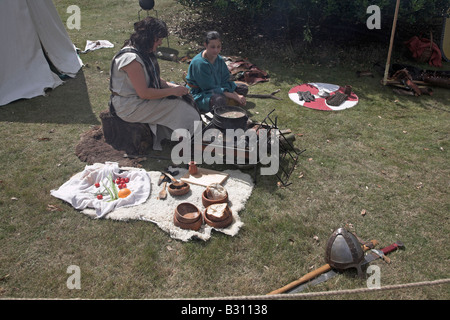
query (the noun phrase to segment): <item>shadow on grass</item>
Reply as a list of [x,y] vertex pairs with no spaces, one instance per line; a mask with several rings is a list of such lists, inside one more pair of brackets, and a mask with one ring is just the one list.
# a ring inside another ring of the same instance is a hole
[[98,119],[94,113],[90,101],[84,74],[81,69],[75,78],[66,80],[64,84],[52,90],[48,91],[46,96],[40,96],[30,99],[21,99],[0,107],[0,121],[11,122],[36,123],[84,124],[90,124],[95,125],[100,124]]

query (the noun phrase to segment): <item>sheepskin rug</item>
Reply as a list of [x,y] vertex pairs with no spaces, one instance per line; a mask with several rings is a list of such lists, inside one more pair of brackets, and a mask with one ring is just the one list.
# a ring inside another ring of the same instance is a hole
[[[192,184],[189,192],[182,196],[174,197],[167,193],[167,198],[163,200],[158,199],[158,195],[163,185],[158,186],[158,181],[161,173],[158,171],[151,171],[147,172],[150,178],[151,186],[150,195],[145,203],[134,206],[117,208],[102,218],[122,221],[137,220],[152,222],[168,234],[171,238],[183,241],[198,239],[206,241],[211,238],[212,230],[223,233],[230,236],[235,236],[243,225],[238,212],[244,209],[247,201],[251,195],[254,185],[253,180],[251,176],[238,170],[224,170],[229,176],[222,185],[226,188],[229,196],[229,206],[233,215],[233,222],[228,228],[217,229],[205,224],[197,231],[182,229],[174,225],[173,220],[174,211],[177,205],[183,202],[188,202],[194,204],[203,212],[205,209],[202,203],[201,196],[206,187],[198,185]],[[93,218],[97,217],[95,210],[90,208],[86,208],[80,212]],[[179,179],[188,171],[178,167],[179,173],[175,178]],[[144,170],[132,167],[125,167],[122,169],[131,170]]]

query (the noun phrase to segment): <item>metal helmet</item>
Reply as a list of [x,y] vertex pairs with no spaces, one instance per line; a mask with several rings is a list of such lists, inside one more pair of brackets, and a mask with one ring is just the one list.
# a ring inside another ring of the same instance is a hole
[[328,264],[332,267],[339,270],[350,268],[356,268],[360,276],[362,275],[361,264],[364,258],[364,252],[361,245],[355,235],[343,228],[339,228],[332,234],[327,243],[325,259]]
[[152,10],[155,4],[155,1],[153,0],[139,0],[139,4],[142,9],[145,10]]

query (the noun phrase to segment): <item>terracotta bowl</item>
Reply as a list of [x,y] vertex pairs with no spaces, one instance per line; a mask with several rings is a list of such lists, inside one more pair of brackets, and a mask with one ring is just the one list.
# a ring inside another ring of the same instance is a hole
[[189,192],[190,188],[190,186],[188,183],[184,183],[180,185],[176,185],[172,183],[172,184],[169,185],[168,188],[169,193],[173,196],[180,196],[185,194]]
[[178,220],[176,215],[173,216],[174,225],[182,229],[186,229],[191,230],[198,231],[201,227],[203,223],[203,221],[204,220],[200,219],[195,222],[191,223],[185,223],[181,222]]
[[209,214],[208,211],[209,207],[207,207],[203,213],[203,218],[206,224],[212,226],[210,227],[219,228],[225,228],[229,226],[233,222],[233,218],[231,210],[227,205],[226,207],[223,215],[219,217],[215,215]]
[[205,190],[202,194],[202,203],[205,208],[207,208],[209,205],[221,203],[226,203],[228,200],[228,192],[223,198],[217,199],[209,199],[207,196],[207,190]]
[[[228,217],[232,215],[231,210],[227,204],[215,204],[208,206],[203,213],[206,218],[211,221],[216,222],[220,222],[227,219]],[[216,214],[211,214],[211,210],[213,207],[214,206],[219,207],[223,205],[225,205],[225,210],[224,210],[222,215],[220,216]]]
[[180,223],[192,223],[196,222],[201,219],[201,215],[200,211],[194,204],[186,202],[179,204],[175,209],[174,215]]

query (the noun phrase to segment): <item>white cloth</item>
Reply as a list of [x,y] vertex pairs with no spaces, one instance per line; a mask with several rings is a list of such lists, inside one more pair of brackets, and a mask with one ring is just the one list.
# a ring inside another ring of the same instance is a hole
[[332,93],[340,89],[339,85],[337,85],[326,83],[307,83],[317,88],[320,91],[328,93]]
[[87,40],[86,44],[85,49],[82,53],[86,53],[90,51],[97,50],[103,48],[112,48],[115,46],[110,41],[106,40],[98,40],[94,41],[90,40]]
[[[133,206],[144,203],[150,195],[151,188],[150,177],[145,170],[121,170],[116,162],[107,162],[104,164],[95,164],[86,166],[84,170],[71,178],[59,188],[50,192],[52,196],[56,197],[69,203],[76,209],[81,210],[88,208],[95,208],[95,213],[97,218],[101,218],[117,208]],[[102,200],[97,199],[96,193],[105,190],[103,185],[110,186],[108,179],[110,175],[114,180],[118,177],[125,178],[129,178],[129,182],[126,187],[131,190],[131,194],[125,198],[120,198],[116,200],[112,201],[109,195],[105,192]],[[95,187],[95,183],[100,183],[100,188]]]

